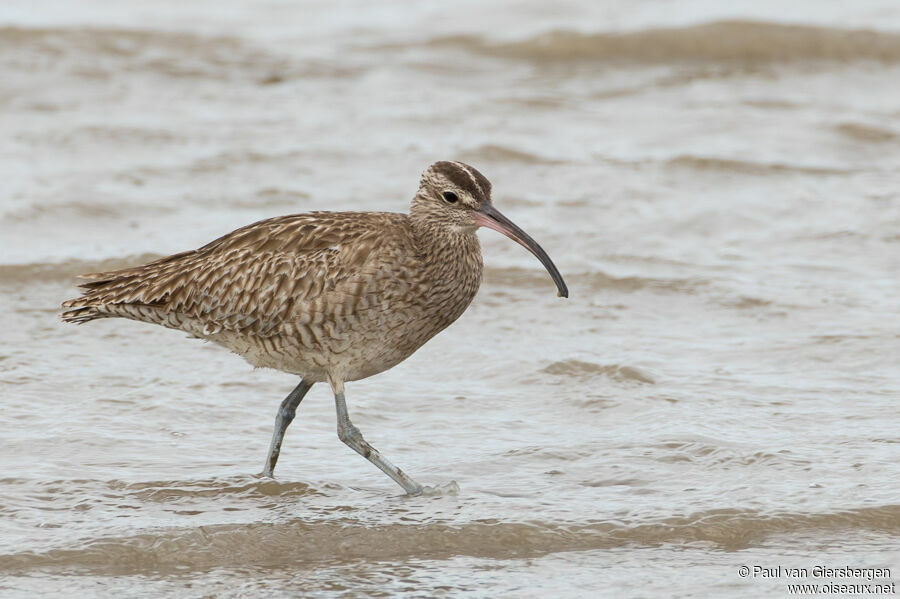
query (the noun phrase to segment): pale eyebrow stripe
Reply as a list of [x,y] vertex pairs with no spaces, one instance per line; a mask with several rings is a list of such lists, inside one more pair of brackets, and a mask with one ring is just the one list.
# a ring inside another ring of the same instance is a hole
[[479,183],[474,175],[466,164],[459,162],[454,161],[453,164],[461,168],[470,178],[475,186],[481,193],[482,197],[485,197],[485,192],[483,188]]

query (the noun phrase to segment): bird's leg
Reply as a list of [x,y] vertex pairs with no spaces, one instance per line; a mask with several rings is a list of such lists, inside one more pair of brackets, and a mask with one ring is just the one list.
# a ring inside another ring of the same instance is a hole
[[280,454],[281,447],[285,432],[295,416],[297,407],[313,384],[301,379],[300,382],[282,402],[276,416],[275,425],[264,469],[260,476],[273,477],[274,469]]
[[337,416],[337,430],[340,440],[376,466],[402,487],[408,494],[415,495],[422,492],[423,487],[412,479],[383,456],[364,439],[359,429],[354,426],[350,420],[345,402],[343,382],[332,379],[331,383],[335,396]]

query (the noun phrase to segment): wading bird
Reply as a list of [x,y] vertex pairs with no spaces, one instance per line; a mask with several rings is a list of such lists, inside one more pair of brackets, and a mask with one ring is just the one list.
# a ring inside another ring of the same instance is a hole
[[423,174],[408,214],[373,212],[316,212],[271,218],[240,228],[198,249],[177,254],[133,268],[83,275],[83,296],[63,303],[62,321],[82,323],[101,318],[122,317],[181,330],[231,349],[256,367],[268,367],[300,376],[302,380],[281,403],[262,476],[272,477],[286,431],[302,399],[314,383],[328,381],[335,395],[339,439],[386,473],[409,494],[421,493],[422,487],[373,448],[350,421],[345,401],[344,384],[383,372],[407,358],[432,337],[455,321],[472,302],[482,279],[483,262],[476,231],[480,226],[497,230],[525,247],[541,261],[557,286],[559,297],[569,297],[564,280],[547,253],[529,236],[492,206],[490,182],[477,170],[461,162],[441,161],[430,166]]

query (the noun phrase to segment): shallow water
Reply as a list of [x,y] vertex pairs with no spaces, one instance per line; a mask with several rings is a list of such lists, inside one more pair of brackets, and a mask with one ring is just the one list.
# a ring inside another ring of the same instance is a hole
[[[900,9],[893,2],[823,3],[667,3],[494,3],[372,5],[367,3],[157,2],[137,6],[90,1],[75,10],[66,2],[9,2],[0,7],[0,306],[0,595],[162,596],[743,597],[788,595],[788,577],[740,576],[740,566],[888,567],[900,581],[900,413],[900,193]],[[275,480],[258,480],[277,406],[297,380],[274,371],[256,371],[223,350],[150,325],[110,320],[75,328],[57,322],[57,305],[74,294],[73,275],[141,262],[202,244],[234,228],[268,216],[316,209],[405,211],[423,168],[447,157],[468,161],[493,180],[496,204],[542,244],[567,278],[571,299],[561,300],[540,264],[521,248],[490,230],[481,234],[487,267],[482,292],[464,316],[398,368],[346,388],[351,415],[373,445],[421,482],[446,490],[412,498],[336,439],[331,391],[319,384],[306,397],[286,438]]]

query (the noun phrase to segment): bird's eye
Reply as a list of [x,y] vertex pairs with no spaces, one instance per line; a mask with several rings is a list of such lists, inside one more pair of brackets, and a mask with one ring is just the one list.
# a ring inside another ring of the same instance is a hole
[[459,198],[458,198],[457,194],[451,191],[444,191],[442,194],[443,199],[448,203],[453,204],[457,202]]

